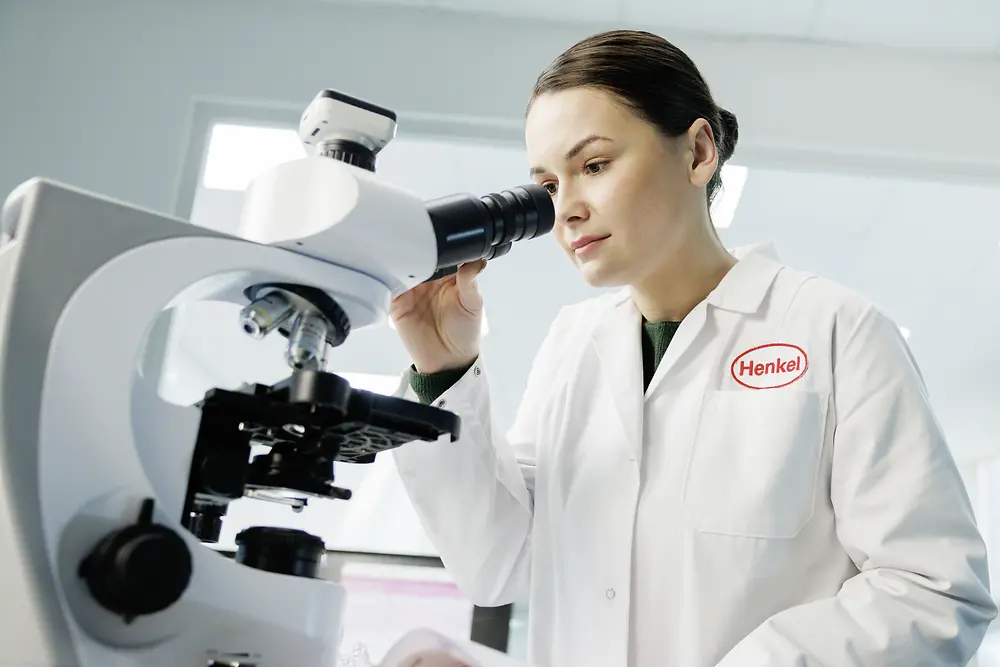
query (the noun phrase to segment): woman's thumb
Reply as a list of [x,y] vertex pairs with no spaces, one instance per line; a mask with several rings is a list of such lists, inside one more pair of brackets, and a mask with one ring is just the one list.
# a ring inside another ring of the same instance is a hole
[[482,304],[482,298],[477,287],[477,277],[486,268],[486,260],[482,259],[474,262],[464,263],[458,266],[456,274],[456,284],[462,305],[467,309],[476,313]]

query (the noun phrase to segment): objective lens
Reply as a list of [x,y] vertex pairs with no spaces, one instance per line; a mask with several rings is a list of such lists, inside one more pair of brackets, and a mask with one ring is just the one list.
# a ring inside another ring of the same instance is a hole
[[278,293],[271,293],[252,302],[241,311],[241,322],[243,330],[253,338],[262,339],[269,333],[286,321],[293,311],[291,303]]
[[289,365],[296,369],[321,370],[325,360],[327,344],[326,339],[329,327],[327,321],[319,313],[307,312],[299,314],[289,336],[286,358]]
[[551,198],[547,190],[534,183],[479,197],[468,195],[454,195],[430,201],[426,204],[437,238],[438,255],[437,268],[442,269],[481,259],[491,259],[507,253],[513,242],[533,238],[549,233],[554,226],[555,214]]

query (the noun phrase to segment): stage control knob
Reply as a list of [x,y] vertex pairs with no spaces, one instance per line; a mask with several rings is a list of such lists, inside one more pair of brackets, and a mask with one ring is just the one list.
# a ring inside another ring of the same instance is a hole
[[85,581],[93,597],[105,608],[130,620],[138,616],[151,614],[164,610],[178,601],[188,587],[192,574],[192,558],[186,543],[176,532],[166,527],[152,522],[153,499],[145,499],[136,523],[111,533],[101,540],[81,563],[78,573]]

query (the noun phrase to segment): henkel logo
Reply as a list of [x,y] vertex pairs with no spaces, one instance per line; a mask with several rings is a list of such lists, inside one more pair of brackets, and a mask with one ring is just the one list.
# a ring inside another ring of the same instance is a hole
[[735,358],[731,366],[731,373],[736,382],[751,389],[767,389],[784,387],[796,381],[804,375],[808,366],[808,359],[804,350],[797,346],[784,343],[772,343],[759,346],[746,351]]

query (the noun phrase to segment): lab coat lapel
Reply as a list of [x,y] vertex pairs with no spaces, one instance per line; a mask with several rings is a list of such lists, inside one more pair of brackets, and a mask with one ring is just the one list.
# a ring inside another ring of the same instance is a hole
[[705,323],[707,307],[706,302],[701,302],[682,321],[666,349],[656,369],[644,396],[651,396],[662,382],[664,377],[678,361],[694,344]]
[[637,457],[641,454],[642,438],[643,386],[643,364],[641,342],[641,315],[627,294],[623,292],[613,304],[611,311],[595,329],[593,334],[595,351],[601,368],[601,376],[608,391],[611,395],[615,413],[623,428],[624,441]]

